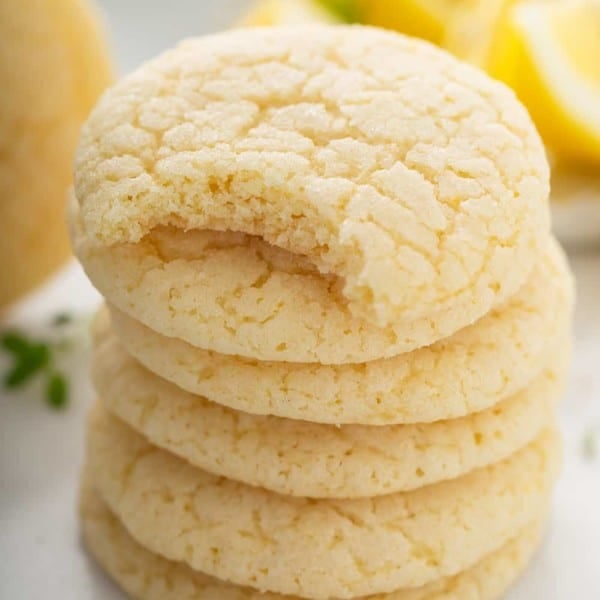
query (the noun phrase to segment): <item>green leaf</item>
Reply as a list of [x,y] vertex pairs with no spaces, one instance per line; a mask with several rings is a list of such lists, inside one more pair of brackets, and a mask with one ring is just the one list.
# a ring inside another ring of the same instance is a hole
[[9,389],[17,388],[23,385],[32,378],[36,371],[36,369],[32,368],[26,363],[19,363],[10,370],[4,375],[4,386]]
[[26,354],[30,348],[30,343],[28,339],[21,334],[16,332],[7,332],[2,335],[0,342],[1,346],[8,352],[14,355],[19,356]]
[[46,398],[48,405],[55,409],[62,409],[67,405],[69,396],[68,383],[63,374],[56,372],[51,374],[48,380],[46,390]]
[[13,368],[4,376],[4,385],[8,388],[16,388],[21,386],[28,382],[34,375],[46,367],[50,360],[50,350],[47,344],[40,343],[38,344],[31,344],[24,350],[15,355],[15,362]]
[[362,19],[362,12],[359,6],[359,2],[356,0],[317,0],[321,5],[334,14],[341,20],[347,23],[360,23]]

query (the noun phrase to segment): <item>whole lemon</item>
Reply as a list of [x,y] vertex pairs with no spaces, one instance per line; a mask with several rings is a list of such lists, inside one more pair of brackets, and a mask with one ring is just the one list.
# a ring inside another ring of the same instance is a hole
[[34,287],[65,262],[70,253],[64,214],[67,194],[72,182],[72,161],[81,125],[100,93],[112,81],[112,68],[98,15],[85,0],[2,0],[0,6],[0,201],[0,307],[9,304]]

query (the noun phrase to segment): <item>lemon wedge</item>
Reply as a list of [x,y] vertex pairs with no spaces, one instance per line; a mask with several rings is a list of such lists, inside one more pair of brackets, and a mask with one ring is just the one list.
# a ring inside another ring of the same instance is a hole
[[489,72],[509,84],[528,108],[548,148],[557,160],[573,163],[578,162],[600,164],[600,0],[567,0],[557,2],[531,2],[519,3],[512,7],[493,47],[488,67]]
[[333,23],[338,21],[333,13],[326,9],[321,3],[316,0],[261,0],[252,7],[250,12],[237,24],[241,26],[263,26],[285,24],[299,24],[317,22],[326,22]]
[[[362,22],[399,31],[406,34],[422,38],[443,46],[458,16],[463,14],[478,10],[478,6],[489,0],[353,0],[358,6],[358,12]],[[465,45],[469,45],[469,40],[465,38]],[[495,2],[500,0],[491,0]]]
[[446,24],[456,2],[449,0],[356,0],[359,6],[359,11],[362,21],[369,24],[396,30],[406,34],[420,37],[439,44],[445,36]]
[[509,9],[517,0],[476,0],[475,2],[465,3],[454,11],[453,19],[448,23],[446,35],[442,43],[443,46],[458,57],[486,69],[488,63],[491,50],[505,20]]

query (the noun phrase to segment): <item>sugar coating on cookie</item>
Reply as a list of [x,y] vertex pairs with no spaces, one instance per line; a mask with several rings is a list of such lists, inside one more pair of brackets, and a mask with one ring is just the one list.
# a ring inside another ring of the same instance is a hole
[[[202,350],[176,339],[160,335],[115,308],[111,309],[113,328],[128,351],[151,371],[190,392],[205,396],[210,400],[244,412],[335,424],[353,423],[379,425],[433,421],[458,417],[483,410],[523,388],[541,369],[550,354],[568,354],[571,343],[565,343],[570,324],[573,302],[573,284],[565,257],[556,243],[552,241],[524,287],[503,306],[494,310],[473,325],[434,345],[388,359],[359,364],[331,366],[276,362],[264,362]],[[101,336],[109,330],[105,314],[96,324],[96,335]]]
[[[193,570],[183,563],[170,561],[147,550],[134,540],[93,489],[89,474],[85,473],[80,498],[80,511],[83,535],[88,549],[110,576],[128,593],[138,600],[299,600],[294,597],[260,592],[251,588],[242,588],[208,576]],[[541,526],[537,523],[532,523],[500,549],[486,557],[474,566],[453,577],[444,578],[420,588],[402,590],[356,600],[497,600],[521,573],[530,560],[539,543]]]
[[351,313],[381,327],[451,312],[457,329],[470,323],[516,291],[531,270],[538,245],[548,232],[548,167],[542,143],[526,111],[508,88],[425,42],[370,27],[315,26],[237,30],[188,41],[148,63],[113,87],[99,102],[84,130],[76,162],[76,192],[85,233],[98,245],[140,242],[159,225],[187,230],[233,231],[249,234],[305,258],[321,272],[337,277]]
[[339,427],[279,418],[251,415],[226,408],[180,389],[152,374],[127,355],[113,335],[96,345],[92,369],[94,385],[106,408],[156,445],[211,473],[287,495],[322,498],[369,497],[413,489],[461,476],[471,471],[503,460],[533,440],[542,430],[552,426],[557,402],[563,391],[568,355],[556,353],[547,367],[526,389],[483,412],[457,419],[425,424],[375,427],[352,425]]
[[546,506],[557,470],[560,443],[557,434],[550,430],[502,463],[473,472],[461,478],[409,492],[368,499],[342,500],[317,500],[288,497],[207,474],[168,453],[148,444],[145,439],[98,407],[92,416],[88,433],[88,459],[94,483],[101,496],[139,543],[171,560],[186,562],[195,570],[247,587],[316,599],[347,598],[418,586],[461,572],[506,543],[539,514],[540,507]]

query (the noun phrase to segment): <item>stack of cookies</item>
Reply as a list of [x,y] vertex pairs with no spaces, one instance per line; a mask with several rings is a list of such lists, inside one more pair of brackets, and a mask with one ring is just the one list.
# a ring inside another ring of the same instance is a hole
[[93,378],[100,399],[91,416],[81,506],[84,537],[93,555],[132,597],[147,600],[339,599],[478,600],[498,598],[524,568],[538,544],[560,460],[555,411],[568,360],[572,285],[564,257],[548,231],[548,170],[543,147],[526,112],[507,88],[426,43],[370,28],[311,26],[235,31],[186,42],[125,78],[103,97],[85,127],[77,160],[71,227],[76,253],[108,304],[96,321]]

